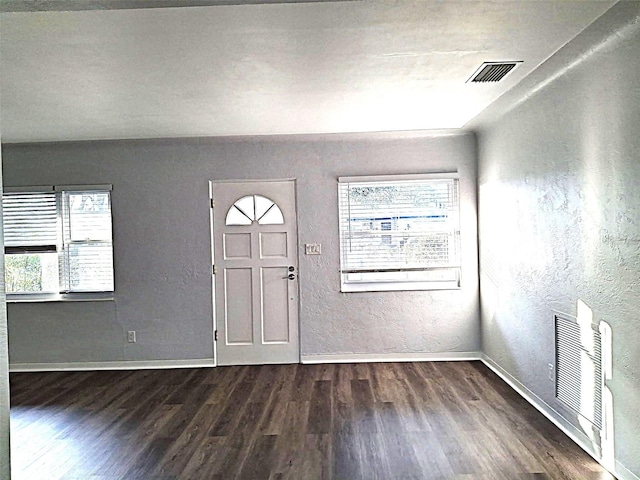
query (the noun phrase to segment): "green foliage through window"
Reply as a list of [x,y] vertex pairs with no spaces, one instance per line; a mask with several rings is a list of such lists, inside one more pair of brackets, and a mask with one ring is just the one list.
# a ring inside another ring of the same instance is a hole
[[5,280],[7,293],[26,293],[56,291],[58,280],[58,261],[56,253],[41,253],[37,254],[23,254],[5,255]]

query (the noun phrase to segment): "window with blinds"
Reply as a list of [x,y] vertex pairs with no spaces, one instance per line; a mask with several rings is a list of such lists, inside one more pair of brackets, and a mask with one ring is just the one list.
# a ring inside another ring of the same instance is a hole
[[339,179],[339,213],[342,291],[363,291],[441,289],[459,288],[460,268],[460,229],[458,180],[455,174],[436,174],[386,177],[343,177]]
[[61,295],[88,292],[113,292],[113,256],[110,190],[105,186],[80,190],[61,187],[45,191],[8,192],[3,194],[3,209],[5,256],[6,293],[30,297],[37,294],[48,294]]
[[59,266],[58,259],[59,239],[58,204],[56,194],[52,192],[11,193],[3,195],[3,214],[5,257],[5,287],[7,293],[53,293],[59,291]]

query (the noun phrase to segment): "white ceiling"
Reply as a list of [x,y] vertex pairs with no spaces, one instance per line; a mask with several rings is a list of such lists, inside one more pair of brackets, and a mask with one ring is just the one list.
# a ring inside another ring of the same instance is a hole
[[[607,10],[615,2],[582,0],[532,1],[454,1],[429,0],[367,1],[250,4],[70,11],[8,12],[1,13],[1,129],[3,142],[242,135],[329,133],[461,128]],[[498,84],[474,84],[465,82],[483,61],[523,60],[523,64]]]

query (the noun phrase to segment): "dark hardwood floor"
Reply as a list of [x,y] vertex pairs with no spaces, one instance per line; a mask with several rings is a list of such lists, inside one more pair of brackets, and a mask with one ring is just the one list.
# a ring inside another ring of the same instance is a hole
[[11,428],[13,480],[98,479],[197,479],[216,480],[239,479],[342,479],[579,480],[614,479],[608,473],[480,362],[434,362],[420,363],[255,366],[194,369],[11,374]]

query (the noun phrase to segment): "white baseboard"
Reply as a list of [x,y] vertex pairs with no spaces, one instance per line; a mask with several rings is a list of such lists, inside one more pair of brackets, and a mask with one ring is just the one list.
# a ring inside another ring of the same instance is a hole
[[481,360],[481,352],[455,352],[433,353],[419,353],[398,353],[364,354],[349,353],[339,354],[325,354],[305,355],[301,356],[301,363],[306,364],[333,363],[355,363],[378,362],[403,362],[426,361],[462,361]]
[[80,371],[103,370],[129,370],[152,369],[190,368],[213,367],[216,365],[213,359],[186,359],[182,360],[157,360],[135,361],[114,361],[92,362],[71,362],[49,363],[10,363],[9,368],[9,372],[27,372],[50,371]]
[[[596,453],[587,436],[565,419],[562,415],[496,363],[491,358],[484,354],[481,354],[481,361],[541,413],[571,439],[581,448],[605,468],[609,468],[602,464],[600,459]],[[610,472],[620,480],[640,480],[640,478],[616,461],[616,472]]]
[[614,472],[615,476],[620,480],[640,480],[640,477],[636,475],[628,469],[618,461],[616,459],[616,472]]
[[[184,360],[162,360],[128,361],[75,362],[41,363],[10,363],[9,372],[61,371],[119,370],[153,369],[188,368],[213,367],[217,365],[212,359],[186,359]],[[377,354],[326,354],[301,356],[301,364],[328,363],[394,362],[427,361],[460,361],[481,360],[481,352],[446,352],[444,353],[399,353]]]

